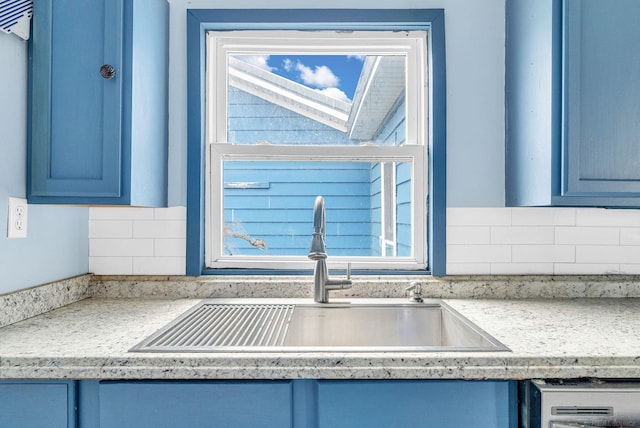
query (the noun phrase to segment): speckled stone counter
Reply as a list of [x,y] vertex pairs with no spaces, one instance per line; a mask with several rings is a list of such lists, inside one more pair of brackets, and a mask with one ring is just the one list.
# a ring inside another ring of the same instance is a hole
[[89,298],[0,329],[0,378],[15,379],[266,379],[304,378],[361,379],[417,378],[498,379],[599,377],[640,378],[640,299],[624,298],[518,300],[490,299],[446,299],[446,303],[510,348],[510,352],[280,353],[129,353],[130,348],[197,303],[199,298]]

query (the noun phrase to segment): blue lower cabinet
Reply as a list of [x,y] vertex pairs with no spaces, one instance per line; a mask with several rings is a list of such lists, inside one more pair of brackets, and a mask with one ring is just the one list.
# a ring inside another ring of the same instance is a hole
[[448,380],[438,381],[402,380],[400,381],[319,381],[318,390],[318,428],[398,427],[469,428],[516,428],[517,422],[516,383],[508,381],[454,381]]
[[178,427],[201,428],[208,427],[245,427],[249,428],[268,427],[292,427],[292,386],[290,381],[204,381],[174,382],[152,381],[130,382],[108,382],[100,382],[99,391],[99,428],[173,428]]
[[76,428],[76,389],[74,381],[0,381],[0,427],[5,428]]
[[[404,380],[325,380],[297,379],[266,381],[80,381],[78,386],[79,406],[79,427],[84,428],[165,428],[183,427],[194,428],[215,427],[242,428],[246,427],[305,428],[393,428],[419,427],[430,428],[517,428],[517,383],[512,381]],[[30,427],[39,425],[12,425]]]

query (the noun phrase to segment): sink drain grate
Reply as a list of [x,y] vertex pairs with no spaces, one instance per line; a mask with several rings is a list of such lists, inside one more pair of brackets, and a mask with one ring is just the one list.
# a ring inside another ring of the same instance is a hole
[[223,350],[227,348],[246,347],[282,347],[295,305],[277,304],[216,304],[204,303],[194,308],[132,349],[131,351],[152,351],[165,352],[202,351]]

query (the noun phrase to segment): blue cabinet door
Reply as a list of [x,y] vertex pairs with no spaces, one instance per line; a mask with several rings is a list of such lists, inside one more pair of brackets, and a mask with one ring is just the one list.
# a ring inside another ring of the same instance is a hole
[[442,428],[514,428],[517,424],[516,388],[514,382],[504,381],[471,381],[392,380],[388,381],[319,381],[318,390],[318,428],[358,428],[425,427]]
[[100,428],[171,428],[180,427],[199,428],[212,427],[249,428],[270,427],[286,428],[292,426],[292,386],[290,381],[256,381],[244,382],[240,381],[144,382],[101,382],[99,388],[99,412]]
[[76,428],[75,382],[71,381],[0,381],[0,428]]
[[[27,197],[30,203],[58,203],[162,206],[166,204],[166,168],[168,5],[164,0],[41,0],[34,3],[33,34],[30,40],[30,87]],[[111,75],[103,66],[113,67]]]
[[640,197],[640,56],[636,53],[640,42],[640,3],[636,0],[566,0],[564,18],[564,111],[563,166],[565,170],[563,188],[563,196],[624,197]]
[[640,26],[636,23],[640,12],[640,2],[633,0],[506,0],[506,201],[508,206],[583,206],[640,207],[640,120],[640,58],[636,53],[640,38]]

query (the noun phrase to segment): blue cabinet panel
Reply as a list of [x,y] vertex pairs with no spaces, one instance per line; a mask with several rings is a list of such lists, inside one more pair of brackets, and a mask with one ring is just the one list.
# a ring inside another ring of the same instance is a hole
[[75,383],[71,381],[44,381],[40,382],[20,381],[0,381],[0,428],[76,428],[75,391]]
[[[27,195],[30,203],[64,203],[162,206],[166,204],[166,181],[168,30],[168,6],[165,1],[145,0],[73,0],[63,1],[41,0],[34,3],[33,34],[30,41],[30,91]],[[113,76],[102,76],[101,67],[107,63],[116,71]]]
[[636,0],[567,0],[565,6],[565,71],[565,123],[563,145],[566,173],[563,195],[606,195],[625,194],[632,197],[640,197],[640,61],[640,56],[636,54],[640,41],[640,3]]
[[527,0],[506,0],[506,47],[505,101],[506,113],[505,182],[506,202],[507,206],[539,206],[552,205],[552,197],[560,191],[560,167],[561,67],[562,63],[561,34],[562,0],[531,1]]
[[183,382],[150,382],[101,382],[99,389],[100,428],[165,428],[185,427],[194,428],[215,427],[252,428],[291,427],[293,415],[292,404],[292,387],[290,381],[259,381],[243,382],[239,381]]
[[640,146],[638,138],[640,131],[640,58],[636,53],[640,38],[640,27],[636,24],[640,12],[640,3],[634,0],[549,0],[532,2],[527,0],[506,0],[506,201],[508,206],[537,206],[552,205],[629,207],[640,206]]
[[330,427],[334,428],[383,427],[484,428],[515,427],[517,416],[514,403],[515,385],[507,381],[404,381],[319,381],[318,392],[318,402],[319,428]]
[[79,381],[80,424],[84,428],[98,428],[231,427],[255,427],[374,428],[378,427],[515,428],[517,424],[517,381],[404,380],[329,380],[297,379],[296,380],[256,381]]

